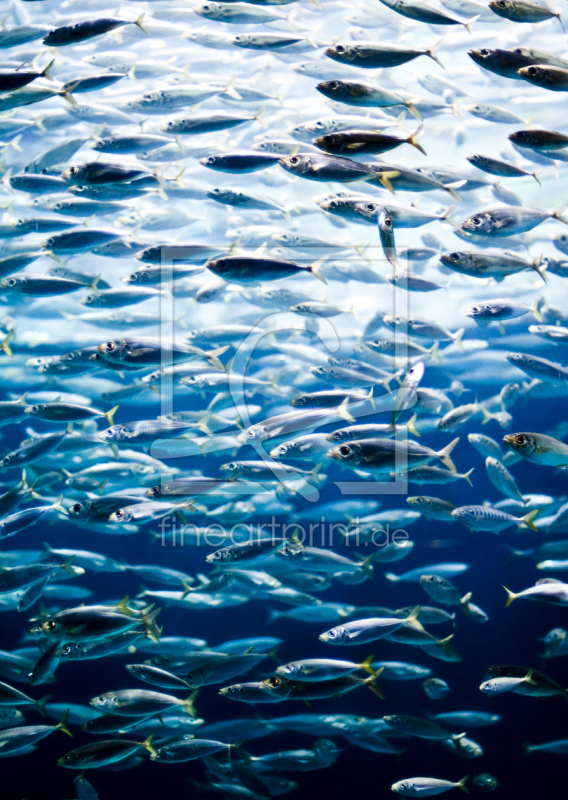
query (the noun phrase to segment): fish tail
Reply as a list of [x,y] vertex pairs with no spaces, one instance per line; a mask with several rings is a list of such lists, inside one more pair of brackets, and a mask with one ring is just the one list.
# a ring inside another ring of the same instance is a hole
[[190,697],[183,701],[181,704],[186,712],[195,719],[196,718],[196,714],[194,706],[194,703],[199,693],[199,689],[196,689],[190,696]]
[[422,154],[427,155],[426,151],[424,149],[417,141],[418,136],[422,133],[424,125],[420,125],[418,129],[407,138],[407,142],[414,147],[419,150]]
[[460,437],[458,437],[449,444],[444,448],[438,452],[438,456],[447,467],[452,471],[457,472],[456,468],[450,456],[452,451],[459,441]]
[[149,36],[149,34],[146,28],[144,27],[143,22],[145,14],[143,12],[134,22],[145,34]]
[[315,277],[323,283],[327,285],[327,281],[316,266],[315,264],[312,264],[308,266],[308,271],[310,271],[314,277]]
[[508,588],[503,585],[503,587],[507,593],[507,595],[506,608],[510,606],[512,602],[516,599],[517,595],[509,590]]
[[56,728],[61,730],[69,736],[73,737],[73,734],[67,725],[69,713],[69,709],[67,709],[64,714],[62,720],[57,724]]
[[555,209],[552,213],[552,217],[568,225],[568,219],[564,218],[562,215],[567,208],[568,208],[568,204],[563,204]]
[[437,57],[436,53],[442,44],[444,39],[440,39],[440,40],[426,50],[426,55],[435,61],[439,65],[444,69],[445,69],[444,65],[441,62]]
[[533,519],[539,514],[539,509],[535,509],[530,512],[522,517],[522,521],[523,521],[525,525],[535,532],[539,532],[539,530],[533,522]]
[[157,756],[157,752],[152,743],[156,734],[152,733],[144,742],[142,742],[141,746],[148,750],[151,754],[152,758],[154,758]]
[[477,15],[473,17],[466,23],[462,23],[470,35],[472,34],[471,25],[475,22],[480,18],[480,15]]
[[405,106],[414,117],[422,122],[422,117],[415,105],[416,101],[412,102],[413,101],[408,101],[404,103]]
[[436,341],[430,350],[430,355],[436,363],[440,364],[439,347],[439,343],[440,342]]
[[374,575],[373,574],[373,568],[372,564],[374,557],[374,553],[366,558],[360,565],[364,573],[369,580],[373,580]]
[[150,605],[151,610],[142,615],[141,621],[144,626],[146,634],[152,641],[159,643],[161,630],[155,623],[155,620],[161,610],[160,608],[153,609]]
[[53,695],[48,695],[43,698],[35,702],[36,707],[41,716],[45,718],[47,715],[45,708],[46,704],[52,699]]
[[534,298],[534,300],[532,301],[530,309],[533,314],[538,321],[542,323],[543,321],[542,315],[540,313],[538,309],[538,298]]
[[463,477],[465,478],[470,485],[471,486],[473,486],[472,482],[469,477],[470,475],[474,470],[474,468],[472,468],[466,473],[465,473]]
[[456,181],[456,182],[445,184],[444,187],[458,203],[462,203],[462,199],[457,190],[457,189],[462,187],[467,181]]
[[521,743],[521,744],[523,750],[523,754],[525,757],[531,755],[533,751],[533,746],[527,743]]
[[461,340],[466,329],[462,328],[452,335],[452,338],[454,342],[460,351],[461,352],[463,352],[463,346],[461,342]]
[[103,415],[104,416],[110,426],[114,425],[114,415],[118,409],[120,405],[117,405]]
[[542,169],[535,171],[533,174],[533,176],[539,185],[540,186],[542,186],[542,184],[540,180],[540,174],[542,173],[543,169]]
[[375,677],[375,672],[372,668],[371,665],[374,658],[374,654],[371,654],[361,663],[360,667]]
[[532,263],[530,266],[538,273],[545,283],[547,283],[547,278],[545,268],[541,269],[542,260],[543,258],[543,254],[540,254]]
[[40,74],[40,76],[52,81],[54,80],[50,73],[50,70],[54,63],[55,63],[55,59],[54,58]]
[[465,793],[470,793],[470,789],[466,786],[466,780],[467,782],[469,776],[466,775],[461,779],[457,782],[456,787],[462,789]]
[[13,329],[9,331],[0,344],[0,348],[4,351],[4,353],[10,357],[12,357],[13,353],[10,347],[10,344],[14,336],[14,331]]
[[209,362],[219,370],[224,372],[226,371],[225,367],[218,357],[218,356],[223,354],[229,349],[229,345],[205,352],[206,357]]
[[385,699],[383,693],[377,685],[377,680],[385,669],[384,666],[375,672],[368,678],[364,680],[365,685],[375,694],[381,699],[383,700]]
[[420,437],[420,433],[418,431],[415,426],[417,420],[417,416],[415,413],[406,424],[407,432],[408,432],[415,436]]

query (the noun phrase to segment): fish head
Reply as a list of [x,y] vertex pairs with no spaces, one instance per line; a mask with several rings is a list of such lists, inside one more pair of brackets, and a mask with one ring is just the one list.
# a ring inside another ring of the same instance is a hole
[[345,642],[349,638],[349,634],[347,630],[342,626],[338,626],[324,633],[319,636],[319,640],[325,643],[336,644],[340,644]]
[[355,442],[345,442],[331,449],[327,454],[327,456],[341,463],[349,465],[355,465],[359,464],[362,458],[362,451],[360,445]]
[[78,658],[81,651],[81,645],[77,643],[67,643],[57,649],[55,654],[58,659],[62,660],[70,660]]
[[85,500],[82,502],[77,502],[75,503],[67,509],[69,516],[75,519],[86,519],[90,516],[91,510],[91,504],[89,500]]
[[551,73],[547,66],[533,65],[523,67],[518,70],[518,74],[522,76],[526,80],[538,86],[543,86],[553,82],[550,77]]
[[293,155],[283,156],[278,160],[278,164],[287,171],[295,175],[301,175],[309,170],[313,163],[312,157],[308,154],[297,153]]
[[529,433],[515,433],[513,434],[507,434],[503,439],[504,444],[512,451],[526,457],[530,456],[535,450],[537,446],[534,437]]
[[510,0],[492,0],[489,4],[489,8],[497,14],[502,15],[514,12],[515,10],[515,3]]
[[530,147],[539,143],[538,131],[526,130],[520,130],[508,135],[508,138],[512,143],[521,147]]
[[365,202],[356,204],[353,209],[357,215],[364,219],[370,220],[374,222],[377,221],[379,215],[384,208],[378,203],[370,201]]
[[115,696],[111,693],[107,693],[102,695],[94,697],[88,702],[91,706],[98,710],[109,713],[112,713],[112,709],[116,708],[117,702]]
[[75,165],[65,170],[61,174],[61,178],[68,183],[75,184],[81,184],[82,182],[84,170],[80,165]]
[[109,443],[115,443],[124,441],[128,434],[127,429],[121,425],[113,425],[98,434],[99,438]]
[[39,637],[47,636],[51,639],[56,639],[65,640],[65,635],[64,626],[57,620],[53,618],[49,618],[43,620],[32,628],[30,633],[34,636]]
[[461,226],[462,229],[475,234],[482,235],[491,233],[495,225],[493,218],[489,212],[481,212],[470,217],[463,222]]
[[37,405],[26,407],[23,412],[31,416],[35,416],[41,418],[42,414],[44,413],[46,408],[46,404],[37,404]]
[[108,521],[113,522],[124,524],[128,523],[132,521],[134,515],[131,509],[124,507],[126,508],[119,509],[114,512],[109,516]]
[[60,767],[74,769],[80,761],[80,755],[75,751],[71,751],[58,759],[57,764]]

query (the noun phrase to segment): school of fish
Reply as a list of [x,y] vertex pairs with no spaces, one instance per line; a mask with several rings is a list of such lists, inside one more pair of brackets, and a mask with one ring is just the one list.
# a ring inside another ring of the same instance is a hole
[[[549,660],[568,655],[568,629],[546,627],[551,606],[568,607],[568,497],[539,490],[568,471],[566,417],[540,413],[542,402],[568,397],[568,197],[565,190],[568,132],[561,108],[568,88],[568,51],[561,9],[540,0],[298,0],[106,2],[102,0],[2,0],[0,39],[0,303],[1,375],[0,613],[9,622],[0,652],[0,752],[3,787],[19,780],[20,756],[30,755],[49,782],[69,770],[66,795],[95,800],[101,773],[199,760],[201,780],[194,793],[248,800],[302,793],[302,771],[340,769],[345,750],[362,749],[377,772],[373,789],[406,797],[501,790],[500,777],[484,768],[483,727],[501,725],[520,755],[529,735],[508,729],[499,694],[568,698]],[[458,546],[470,541],[489,562],[501,557],[531,565],[534,581],[503,587],[493,571],[486,577],[505,605],[538,600],[543,642],[527,665],[493,663],[490,642],[476,652],[478,706],[460,707],[460,644],[491,617],[467,580],[482,568],[456,559],[432,563],[431,549]],[[93,697],[85,681],[83,703],[68,702],[65,676],[92,659],[107,690]],[[397,707],[388,701],[395,681],[419,681],[422,700]],[[446,752],[429,775],[416,774],[412,754],[425,746]],[[525,744],[525,753],[568,754],[568,738]],[[250,607],[263,607],[271,629],[246,628]],[[61,741],[57,763],[44,761],[42,741],[52,734]],[[235,606],[248,635],[236,638],[226,616]],[[399,758],[395,783],[383,780],[380,765]],[[364,717],[342,695],[367,694]],[[196,636],[195,623],[210,614],[209,639]],[[217,717],[201,713],[202,700],[215,694]],[[141,565],[136,549],[152,545],[157,558]],[[278,747],[282,733],[300,738],[297,750]]]

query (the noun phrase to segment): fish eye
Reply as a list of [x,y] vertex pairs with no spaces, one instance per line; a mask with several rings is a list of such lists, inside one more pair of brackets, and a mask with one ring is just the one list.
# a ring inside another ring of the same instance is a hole
[[515,54],[522,55],[522,49],[520,48],[516,48],[512,50]]
[[117,519],[121,519],[124,517],[124,513],[122,509],[118,509],[115,513],[115,515]]
[[70,645],[65,645],[65,646],[61,648],[60,653],[65,656],[70,654],[72,651],[72,649]]
[[455,252],[448,255],[451,260],[456,262],[459,261],[460,257],[459,253]]
[[331,81],[328,83],[328,87],[332,89],[338,88],[339,84],[338,81],[334,81],[336,80],[332,81]]
[[339,53],[340,53],[344,52],[346,48],[345,47],[344,45],[338,45],[336,48],[336,52]]
[[342,445],[339,449],[340,454],[346,456],[350,454],[351,450],[350,446],[348,445]]
[[293,156],[289,159],[291,164],[298,164],[300,160],[297,156]]
[[106,347],[107,350],[113,352],[116,347],[115,343],[111,341],[112,342],[107,342]]
[[76,514],[80,513],[83,507],[81,503],[76,503],[69,509],[72,513]]
[[479,53],[481,56],[485,57],[490,55],[490,50],[486,48],[484,48],[480,50]]
[[480,225],[482,221],[480,217],[473,217],[472,220],[473,224],[478,225]]
[[74,166],[69,169],[69,173],[72,175],[74,175],[78,173],[79,172],[79,168],[76,166]]
[[32,405],[31,412],[33,413],[37,413],[39,410],[39,406],[35,405],[33,407]]
[[366,204],[366,209],[370,211],[373,211],[375,208],[375,204],[373,203],[370,203]]
[[44,628],[47,630],[54,630],[56,626],[56,622],[54,620],[50,620],[44,623]]
[[392,225],[392,221],[388,217],[384,219],[384,225],[388,226],[386,227],[391,227]]
[[507,3],[506,0],[498,0],[497,5],[501,8],[505,8],[507,7]]
[[237,467],[237,466],[236,462],[230,462],[230,463],[226,465],[226,469],[231,471],[236,469]]
[[532,76],[538,75],[539,71],[537,67],[530,65],[527,69],[527,74],[531,75]]
[[17,280],[15,279],[9,279],[8,282],[8,286],[13,287],[17,285]]
[[159,486],[155,486],[151,489],[151,493],[155,496],[159,496],[160,492],[160,488]]
[[518,445],[522,445],[525,443],[525,439],[524,435],[517,435],[515,438],[515,440]]

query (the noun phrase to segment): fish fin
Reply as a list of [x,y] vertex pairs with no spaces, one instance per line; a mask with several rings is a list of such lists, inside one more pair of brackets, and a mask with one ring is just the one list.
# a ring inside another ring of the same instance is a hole
[[154,758],[157,756],[157,752],[152,743],[156,733],[152,733],[147,739],[142,742],[141,746],[147,749],[151,753],[151,757]]
[[417,415],[415,414],[407,421],[406,426],[408,432],[415,436],[420,437],[420,433],[418,431],[415,426],[417,419]]
[[407,142],[414,147],[419,150],[422,154],[427,155],[426,151],[424,149],[417,141],[418,136],[422,133],[424,125],[420,125],[418,129],[408,137]]
[[480,18],[480,15],[476,15],[469,20],[465,23],[462,23],[470,35],[472,34],[471,25]]
[[204,352],[208,361],[220,371],[226,372],[226,369],[222,362],[219,360],[218,356],[223,354],[229,349],[229,345],[228,345]]
[[465,328],[460,328],[456,333],[452,335],[452,338],[454,342],[457,346],[461,353],[462,351],[463,353],[463,347],[461,343],[461,340],[465,332]]
[[69,713],[69,709],[67,709],[64,714],[62,720],[57,724],[56,728],[61,730],[69,736],[73,737],[73,734],[67,725]]
[[327,281],[324,276],[323,276],[319,270],[319,268],[314,264],[310,264],[307,269],[312,273],[315,277],[323,283],[327,285]]
[[561,216],[568,207],[568,204],[563,204],[555,209],[552,213],[552,217],[568,225],[568,220]]
[[471,600],[472,596],[472,592],[468,592],[461,598],[460,602],[463,606],[467,606]]
[[457,472],[456,468],[450,456],[452,451],[459,441],[460,437],[458,437],[449,444],[444,448],[437,453],[440,459],[452,472]]
[[52,508],[61,511],[66,514],[67,513],[65,508],[63,507],[62,502],[64,496],[62,493],[55,501],[52,505]]
[[542,323],[543,319],[538,309],[538,298],[535,297],[532,302],[530,308],[531,311],[537,320]]
[[535,532],[539,532],[539,530],[533,522],[533,519],[539,514],[539,509],[535,509],[530,512],[522,517],[522,520],[526,526]]
[[[422,117],[415,105],[413,101],[408,101],[403,104],[413,116],[417,119],[421,121]],[[424,152],[421,148],[417,148],[422,150]]]
[[127,615],[128,616],[132,616],[133,612],[127,605],[129,599],[129,595],[127,595],[115,604],[115,609]]
[[348,398],[345,398],[342,402],[337,409],[337,412],[341,418],[349,422],[354,422],[355,418],[351,415],[348,409]]
[[365,685],[375,694],[381,699],[384,700],[384,696],[382,692],[376,684],[377,680],[385,669],[384,666],[372,674],[369,678],[364,679]]
[[194,703],[199,693],[199,689],[195,689],[197,690],[193,691],[189,698],[188,698],[182,702],[182,706],[191,717],[196,718],[196,713],[194,707]]
[[0,348],[4,351],[4,353],[10,357],[12,357],[13,353],[10,347],[10,344],[14,336],[14,331],[13,329],[9,331],[0,344]]
[[359,565],[369,580],[373,580],[373,568],[372,563],[375,554],[374,553],[365,558],[364,561]]
[[537,681],[533,678],[534,669],[530,669],[526,676],[524,680],[528,683],[532,685],[537,685]]
[[417,620],[421,609],[421,605],[416,605],[413,609],[408,616],[403,622],[413,622]]
[[466,786],[466,780],[467,782],[469,776],[466,775],[461,779],[457,782],[456,787],[462,789],[465,793],[470,793],[470,789]]
[[117,405],[114,407],[109,411],[104,414],[104,416],[110,426],[114,425],[114,415],[118,409],[120,405]]
[[45,706],[51,699],[54,695],[48,695],[43,698],[35,702],[36,707],[41,716],[45,718],[47,715],[45,708]]
[[149,36],[149,34],[145,27],[144,28],[143,22],[145,14],[143,13],[133,22],[148,36]]
[[360,665],[361,668],[372,675],[375,675],[375,671],[372,669],[371,665],[374,658],[374,654],[370,654]]
[[54,58],[40,74],[40,76],[45,78],[48,80],[52,81],[54,80],[50,73],[50,70],[54,63],[55,63],[55,59]]
[[469,476],[474,470],[474,468],[472,468],[466,473],[463,476],[471,486],[473,486],[472,482],[469,477]]
[[517,595],[509,590],[508,588],[503,585],[503,587],[507,593],[507,595],[506,608],[510,606],[512,602],[516,599]]

